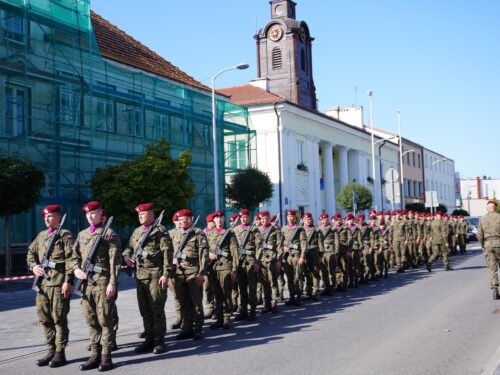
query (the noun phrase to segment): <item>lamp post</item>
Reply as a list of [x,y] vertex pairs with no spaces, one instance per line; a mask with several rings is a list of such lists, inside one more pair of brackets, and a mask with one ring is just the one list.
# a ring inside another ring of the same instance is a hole
[[375,145],[374,138],[373,115],[373,100],[372,102],[373,95],[373,91],[368,89],[367,93],[369,97],[370,113],[370,117],[371,139],[371,143],[372,165],[372,171],[374,183],[375,208],[375,210],[378,210],[377,199],[376,169],[375,166]]
[[[434,179],[434,165],[440,162],[446,161],[449,159],[447,158],[440,158],[442,159],[435,160],[435,161],[431,163],[432,177],[432,182]],[[433,195],[433,190],[431,190],[431,213],[433,213],[433,207],[434,209],[433,202],[434,202]],[[436,185],[437,187],[437,184]]]
[[212,130],[213,152],[214,181],[215,208],[215,210],[220,210],[220,193],[219,178],[218,155],[217,130],[216,125],[216,109],[215,88],[214,84],[217,77],[224,73],[228,71],[235,70],[242,70],[246,69],[250,66],[246,63],[242,63],[232,67],[226,68],[220,71],[211,78],[212,104]]
[[[381,149],[385,144],[386,141],[389,141],[398,138],[397,136],[391,136],[393,137],[386,138],[382,138],[373,143],[374,147],[379,143],[384,142],[380,145],[378,149],[379,161],[379,168],[380,176],[383,176],[382,175],[382,164]],[[383,211],[384,207],[384,203],[383,205],[384,200],[383,195],[382,177],[381,177],[380,188],[380,196],[381,208]]]
[[403,187],[402,190],[402,201],[401,199],[402,205],[403,210],[405,206],[405,202],[404,185],[404,169],[402,163],[404,155],[409,154],[407,153],[415,152],[415,150],[411,149],[412,150],[408,150],[400,154],[401,156],[401,172],[400,170],[401,175],[401,179]]

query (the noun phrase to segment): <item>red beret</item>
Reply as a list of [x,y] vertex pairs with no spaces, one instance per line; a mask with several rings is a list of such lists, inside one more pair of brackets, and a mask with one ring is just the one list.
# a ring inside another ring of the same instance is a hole
[[365,216],[364,213],[361,213],[356,216],[358,217],[356,218],[361,219],[365,220]]
[[208,223],[213,222],[214,216],[214,215],[215,214],[211,213],[207,215],[206,218],[206,222]]
[[234,220],[236,220],[239,216],[239,214],[235,213],[237,214],[233,214],[231,215],[229,220],[231,221],[229,222],[234,222]]
[[370,215],[370,220],[376,219],[377,216],[373,214]]
[[260,217],[268,216],[270,215],[269,212],[270,211],[262,211],[257,215]]
[[332,217],[332,219],[336,220],[341,218],[341,217],[340,213],[335,213]]
[[381,219],[379,223],[379,225],[385,225],[385,220],[383,219]]
[[42,211],[41,210],[41,215],[43,218],[46,214],[53,213],[60,213],[61,211],[60,206],[58,205],[49,205],[45,207],[44,207]]
[[464,215],[460,215],[457,217],[461,218],[464,218]]
[[152,203],[143,203],[141,204],[140,204],[135,207],[135,211],[139,213],[140,212],[142,212],[152,210],[154,209],[154,207]]
[[406,209],[402,209],[404,210],[401,210],[401,215],[406,215],[407,214],[407,210]]
[[330,216],[326,213],[322,213],[319,215],[319,219],[328,219],[329,217]]
[[378,212],[375,210],[371,210],[370,213],[370,215],[375,214]]
[[408,213],[413,214],[414,214],[414,211],[413,210],[409,210]]
[[182,217],[186,217],[187,216],[191,217],[193,216],[193,212],[189,209],[181,209],[183,210],[179,210],[177,213],[178,218]]
[[383,212],[382,211],[378,211],[377,210],[376,215],[379,216],[383,215]]
[[296,214],[296,210],[287,210],[285,215],[287,215],[285,216],[291,215],[295,216]]
[[173,215],[172,220],[173,222],[178,221],[178,212],[175,212]]
[[435,215],[444,216],[444,213],[441,211],[437,211],[435,214]]
[[391,212],[389,211],[385,211],[383,214],[386,216],[390,216],[391,214]]
[[393,210],[391,213],[392,216],[394,216],[398,214],[398,211],[397,210]]
[[244,215],[249,215],[250,213],[251,212],[247,209],[242,209],[239,213],[239,215],[243,216]]
[[224,217],[225,215],[223,211],[222,210],[218,210],[214,212],[213,215],[214,219],[216,217]]
[[489,200],[487,203],[487,205],[492,204],[493,204],[497,207],[498,204],[497,201],[493,200]]
[[360,222],[360,218],[358,217],[357,216],[354,220],[355,223],[359,223]]
[[307,211],[304,215],[304,218],[312,218],[312,213],[308,212]]
[[82,210],[83,214],[96,210],[100,208],[100,202],[98,201],[90,201],[82,207]]
[[352,220],[354,217],[352,213],[348,213],[345,217],[346,220]]

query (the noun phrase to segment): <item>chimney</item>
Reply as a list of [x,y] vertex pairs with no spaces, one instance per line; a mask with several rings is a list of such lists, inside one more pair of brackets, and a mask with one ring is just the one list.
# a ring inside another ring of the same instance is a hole
[[249,82],[249,84],[255,87],[257,87],[266,91],[267,92],[269,92],[269,79],[267,78],[257,78],[259,79],[255,79]]
[[480,199],[482,198],[481,189],[481,178],[478,176],[479,177],[476,177],[477,192],[477,196],[479,200]]

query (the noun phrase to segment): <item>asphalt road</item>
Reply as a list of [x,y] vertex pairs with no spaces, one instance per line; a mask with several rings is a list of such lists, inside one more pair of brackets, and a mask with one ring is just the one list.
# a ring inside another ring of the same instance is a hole
[[[112,373],[183,374],[239,374],[256,372],[262,374],[467,374],[500,374],[500,301],[492,301],[484,258],[476,243],[469,246],[468,255],[450,257],[454,272],[444,272],[439,261],[431,274],[424,269],[413,270],[404,274],[391,273],[389,278],[331,297],[322,297],[317,303],[307,302],[302,306],[293,308],[281,306],[278,314],[260,316],[258,321],[238,323],[229,331],[204,329],[206,339],[199,341],[174,341],[175,331],[170,330],[167,335],[168,353],[161,355],[136,355],[132,349],[141,341],[137,337],[141,323],[136,301],[133,280],[123,278],[118,304],[120,318],[119,349],[112,357],[116,366]],[[68,365],[60,369],[38,368],[33,363],[44,350],[41,331],[36,322],[33,292],[19,289],[12,291],[0,291],[0,374],[27,374],[35,371],[39,374],[64,374],[78,371],[78,365],[87,358],[87,329],[83,321],[78,300],[72,300],[70,316],[70,344],[67,350]],[[167,302],[167,316],[170,322],[174,319],[172,299]]]

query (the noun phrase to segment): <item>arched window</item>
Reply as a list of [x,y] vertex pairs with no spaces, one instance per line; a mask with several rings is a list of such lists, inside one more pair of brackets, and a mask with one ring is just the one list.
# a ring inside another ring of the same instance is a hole
[[278,70],[282,68],[282,53],[280,48],[276,47],[272,50],[272,69],[274,70]]
[[306,58],[304,49],[301,49],[301,69],[302,71],[306,71]]

